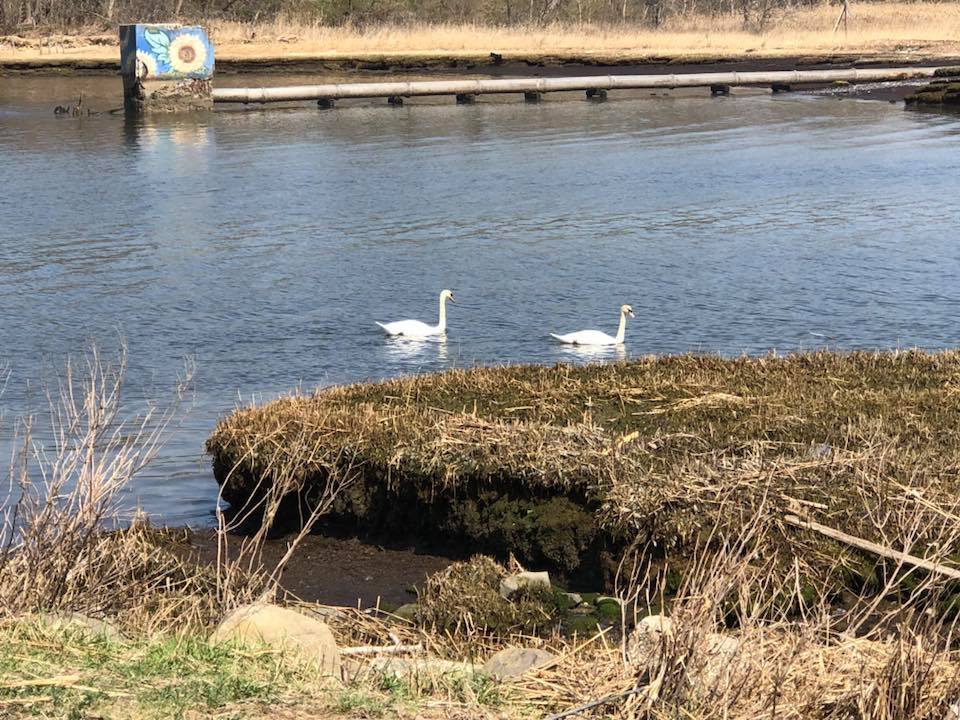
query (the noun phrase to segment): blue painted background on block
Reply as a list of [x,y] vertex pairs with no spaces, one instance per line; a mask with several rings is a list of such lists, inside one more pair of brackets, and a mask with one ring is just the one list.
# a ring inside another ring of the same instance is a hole
[[183,27],[167,25],[137,25],[121,27],[121,60],[123,72],[141,80],[150,79],[211,79],[214,71],[214,49],[203,29],[199,27]]

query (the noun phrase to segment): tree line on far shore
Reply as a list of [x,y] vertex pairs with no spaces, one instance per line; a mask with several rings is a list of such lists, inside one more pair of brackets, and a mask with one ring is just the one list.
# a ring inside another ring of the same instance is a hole
[[795,7],[816,4],[818,0],[0,0],[0,29],[8,32],[33,28],[64,30],[102,26],[108,27],[125,22],[209,21],[215,19],[255,23],[284,18],[306,22],[363,27],[373,25],[427,23],[476,24],[525,27],[557,23],[611,25],[622,24],[656,27],[675,16],[725,14],[740,14],[747,28],[762,30],[772,13],[787,6]]

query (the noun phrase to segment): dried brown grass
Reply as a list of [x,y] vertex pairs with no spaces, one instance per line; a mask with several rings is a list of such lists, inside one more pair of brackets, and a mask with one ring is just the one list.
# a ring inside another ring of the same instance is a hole
[[[722,12],[715,14],[679,13],[669,17],[659,29],[629,24],[599,25],[564,23],[542,26],[501,27],[481,24],[436,24],[419,22],[358,27],[325,25],[320,22],[288,17],[253,24],[214,20],[207,23],[216,44],[218,59],[339,58],[486,58],[490,52],[501,53],[505,60],[559,57],[617,61],[662,58],[672,59],[793,57],[807,55],[887,55],[907,59],[960,54],[960,8],[954,3],[855,3],[848,31],[833,31],[840,8],[831,4],[777,10],[764,33],[746,27],[741,12]],[[0,59],[27,61],[51,58],[116,60],[115,40],[96,31],[87,31],[88,43],[67,34],[42,38],[12,37],[0,43]]]
[[224,57],[249,57],[256,54],[286,56],[358,57],[371,55],[472,56],[485,57],[491,50],[503,54],[505,59],[549,55],[641,59],[653,56],[676,58],[691,56],[739,57],[750,54],[768,58],[823,53],[915,52],[923,50],[946,53],[956,52],[960,33],[960,8],[954,3],[872,3],[855,5],[847,31],[833,32],[840,9],[831,4],[777,10],[765,33],[745,28],[742,13],[680,14],[671,17],[658,29],[632,25],[584,26],[563,23],[545,27],[495,27],[480,25],[436,25],[420,23],[399,26],[333,27],[286,18],[255,28],[239,23],[220,22],[212,25],[214,40],[223,47]]
[[[134,478],[152,461],[183,415],[193,368],[188,362],[167,404],[145,403],[142,412],[131,411],[124,399],[124,382],[127,360],[126,347],[122,345],[115,359],[103,356],[95,347],[76,364],[70,361],[48,393],[48,409],[41,415],[50,425],[40,433],[33,417],[18,420],[6,496],[0,502],[0,617],[52,611],[78,612],[95,617],[109,617],[138,633],[155,631],[202,632],[234,607],[256,600],[271,600],[277,597],[284,567],[301,539],[328,508],[338,486],[313,487],[299,501],[301,530],[279,562],[267,566],[262,553],[267,532],[281,504],[282,494],[267,491],[229,520],[219,515],[217,561],[211,565],[198,564],[190,552],[188,532],[151,527],[147,517],[138,513],[129,524],[120,519],[124,495]],[[232,534],[251,514],[257,516],[258,530],[247,537]],[[272,477],[287,478],[288,467],[271,465]]]
[[[805,605],[801,616],[769,612],[757,602],[779,578],[769,573],[758,548],[758,536],[766,531],[760,517],[741,533],[700,554],[688,567],[679,588],[671,588],[663,574],[650,583],[649,571],[624,563],[620,595],[626,607],[636,607],[636,615],[621,628],[611,628],[587,638],[500,636],[476,632],[472,644],[375,614],[346,609],[331,621],[341,643],[388,647],[401,643],[423,647],[422,659],[442,657],[470,658],[478,665],[498,650],[509,646],[548,648],[555,660],[497,688],[502,707],[555,720],[567,716],[664,720],[674,718],[747,720],[764,716],[794,719],[924,720],[947,717],[960,696],[960,661],[952,622],[924,610],[920,597],[943,593],[948,587],[937,577],[924,578],[922,592],[894,604],[881,614],[871,599],[861,596],[842,608],[819,601]],[[444,667],[423,662],[421,674],[413,681],[418,697],[452,700]],[[663,633],[648,636],[631,634],[630,626],[652,610],[642,595],[649,589],[654,597],[672,596],[668,605],[656,607],[670,618]],[[351,677],[376,688],[383,665],[370,658],[358,658]],[[470,713],[472,707],[459,696],[449,709]],[[503,714],[477,704],[472,710],[478,717]],[[889,581],[883,594],[895,593],[896,581]]]
[[0,543],[0,611],[5,615],[56,610],[80,611],[94,616],[115,615],[123,622],[150,628],[188,621],[207,622],[212,612],[209,590],[213,587],[213,578],[182,562],[168,547],[176,541],[172,534],[151,530],[142,520],[126,531],[117,530],[121,496],[128,484],[156,455],[184,403],[192,369],[188,364],[167,406],[148,404],[141,413],[129,413],[122,405],[127,348],[122,347],[114,360],[105,357],[94,347],[78,364],[68,363],[60,380],[48,390],[47,426],[37,440],[34,418],[18,420],[15,454],[10,464],[8,492],[1,506],[2,536]]
[[[763,538],[768,553],[785,569],[802,560],[805,581],[819,590],[829,581],[837,588],[861,571],[862,556],[834,541],[782,524],[783,513],[799,513],[854,535],[952,562],[957,545],[936,543],[957,513],[960,421],[960,354],[883,353],[816,354],[766,358],[666,357],[599,366],[482,368],[331,389],[239,410],[221,422],[208,442],[227,499],[241,502],[253,492],[248,477],[268,478],[271,463],[298,464],[297,482],[308,487],[349,473],[353,484],[368,491],[359,501],[333,508],[363,520],[371,510],[363,498],[416,496],[423,510],[449,502],[448,516],[462,502],[484,503],[483,493],[541,498],[565,497],[594,513],[595,525],[618,543],[639,543],[661,557],[680,556],[703,543],[705,529],[719,527],[733,533],[759,515],[771,526]],[[311,437],[309,454],[292,452],[283,438],[289,433]]]

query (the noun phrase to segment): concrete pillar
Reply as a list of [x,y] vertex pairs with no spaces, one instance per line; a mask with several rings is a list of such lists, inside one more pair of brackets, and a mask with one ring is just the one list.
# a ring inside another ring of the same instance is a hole
[[211,91],[214,69],[214,50],[203,28],[164,24],[160,25],[133,24],[120,26],[121,70],[123,78],[125,106],[129,112],[211,109],[213,104]]

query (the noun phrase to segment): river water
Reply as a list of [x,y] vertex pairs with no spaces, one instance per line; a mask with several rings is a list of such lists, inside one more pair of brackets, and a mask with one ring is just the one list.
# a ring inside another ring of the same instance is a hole
[[[217,492],[201,445],[218,418],[240,403],[269,398],[287,390],[478,364],[602,360],[620,355],[583,356],[551,342],[547,334],[593,327],[614,333],[619,304],[632,303],[638,317],[629,324],[624,355],[694,351],[730,354],[833,348],[954,347],[960,341],[957,226],[960,189],[960,118],[914,112],[883,102],[799,95],[716,98],[631,96],[596,105],[576,96],[532,106],[512,99],[461,107],[448,102],[392,108],[369,102],[325,112],[308,106],[126,121],[122,115],[56,118],[51,109],[85,91],[84,105],[102,110],[119,105],[118,78],[0,79],[0,356],[12,372],[1,402],[7,420],[42,406],[41,381],[94,341],[109,351],[123,336],[129,345],[128,400],[165,399],[185,356],[195,360],[194,396],[180,429],[126,498],[166,523],[209,523]],[[412,343],[386,341],[373,321],[411,317],[435,321],[438,292],[446,286],[456,291],[446,343]]]

